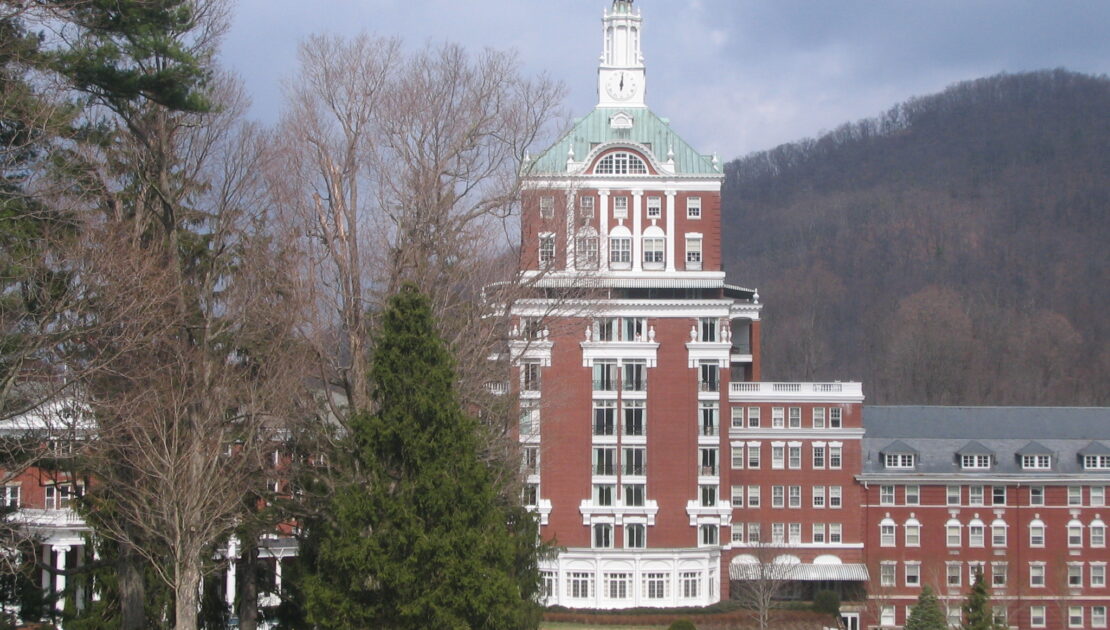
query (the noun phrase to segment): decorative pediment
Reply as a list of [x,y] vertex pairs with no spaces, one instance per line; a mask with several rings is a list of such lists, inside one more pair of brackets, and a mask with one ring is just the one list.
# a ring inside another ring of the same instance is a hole
[[634,118],[626,112],[620,112],[612,116],[611,116],[609,121],[611,129],[631,129],[634,124]]

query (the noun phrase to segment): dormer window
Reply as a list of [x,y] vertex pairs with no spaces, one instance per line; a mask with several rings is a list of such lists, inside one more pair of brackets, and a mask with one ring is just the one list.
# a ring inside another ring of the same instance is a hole
[[915,458],[913,454],[905,453],[889,453],[885,455],[885,467],[889,469],[912,469],[915,465]]
[[976,470],[989,469],[992,463],[992,459],[990,455],[961,455],[961,467],[966,470]]
[[1105,470],[1110,469],[1110,455],[1086,455],[1083,460],[1085,470]]
[[1021,465],[1024,470],[1047,470],[1051,468],[1051,455],[1023,455],[1021,459]]
[[615,152],[604,156],[598,163],[593,174],[604,175],[625,175],[629,174],[640,175],[648,174],[646,163],[637,155],[627,152]]

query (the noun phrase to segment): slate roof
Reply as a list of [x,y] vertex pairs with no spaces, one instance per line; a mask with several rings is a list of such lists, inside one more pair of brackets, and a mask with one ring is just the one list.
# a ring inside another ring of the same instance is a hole
[[[575,160],[585,160],[595,146],[613,142],[626,142],[650,146],[652,154],[658,162],[667,162],[669,152],[673,151],[676,176],[700,176],[723,177],[720,166],[713,163],[712,156],[701,155],[671,128],[668,121],[658,116],[648,108],[596,108],[586,116],[576,121],[573,127],[554,144],[532,162],[526,175],[533,176],[566,175],[568,152],[573,147]],[[613,129],[610,123],[610,118],[621,113],[631,116],[633,120],[632,129]]]
[[[1110,407],[942,407],[913,406],[864,406],[863,421],[866,433],[863,442],[864,474],[886,472],[881,454],[889,452],[904,452],[907,446],[919,453],[916,468],[897,474],[962,474],[957,453],[994,453],[995,465],[988,471],[967,472],[976,475],[1037,475],[1108,474],[1108,471],[1083,471],[1080,455],[1110,452]],[[1044,471],[1022,470],[1018,456],[1023,454],[1053,454],[1052,468]]]

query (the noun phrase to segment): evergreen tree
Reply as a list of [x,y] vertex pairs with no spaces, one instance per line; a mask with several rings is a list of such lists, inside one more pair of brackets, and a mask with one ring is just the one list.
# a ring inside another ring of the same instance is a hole
[[947,623],[944,613],[941,609],[937,598],[931,587],[925,585],[907,621],[904,630],[947,630]]
[[982,571],[979,571],[966,600],[962,607],[964,615],[964,622],[962,626],[965,630],[999,630],[1003,627],[994,620],[993,609],[990,603],[990,596],[983,577]]
[[479,422],[462,411],[453,389],[455,377],[452,358],[436,330],[427,298],[407,284],[391,300],[383,314],[370,373],[377,412],[357,411],[352,418],[350,434],[344,438],[351,457],[341,465],[348,477],[336,490],[327,515],[310,526],[301,561],[304,572],[299,584],[308,623],[335,629],[389,628],[500,629],[536,628],[540,610],[534,599],[538,584],[536,529],[534,518],[517,507],[506,505],[492,471],[479,459]]

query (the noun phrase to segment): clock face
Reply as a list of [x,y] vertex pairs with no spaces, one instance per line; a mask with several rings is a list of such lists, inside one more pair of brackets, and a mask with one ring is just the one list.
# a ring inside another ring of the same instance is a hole
[[638,90],[638,85],[635,73],[625,72],[616,72],[610,75],[606,83],[606,89],[610,97],[617,100],[627,100],[636,94]]

